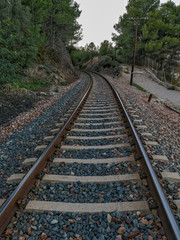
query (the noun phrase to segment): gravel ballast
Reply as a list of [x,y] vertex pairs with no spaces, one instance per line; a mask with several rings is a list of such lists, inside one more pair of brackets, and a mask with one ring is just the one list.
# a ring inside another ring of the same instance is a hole
[[135,182],[131,181],[125,181],[127,182],[101,184],[97,183],[91,184],[83,184],[79,182],[75,183],[71,183],[49,184],[40,184],[39,189],[32,189],[37,192],[31,199],[33,201],[34,197],[38,200],[55,201],[59,202],[64,201],[62,202],[85,203],[99,203],[112,202],[131,201],[135,201],[146,200],[145,196],[146,194],[146,188],[143,189],[141,185]]
[[[103,212],[99,214],[73,214],[53,212],[35,213],[27,213],[17,212],[3,235],[3,240],[8,236],[18,240],[33,239],[49,239],[82,240],[86,239],[99,240],[110,239],[115,240],[134,239],[139,240],[143,239],[147,240],[160,239],[166,240],[160,219],[156,216],[156,209],[151,212],[145,213],[140,211],[132,212],[117,212],[109,213]],[[32,190],[25,201],[32,200],[51,201],[73,203],[103,203],[124,202],[151,201],[152,199],[146,180],[140,181],[138,174],[133,178],[138,180],[129,180],[128,174],[134,173],[139,170],[134,163],[122,162],[123,163],[103,164],[87,164],[81,165],[77,163],[69,164],[62,163],[58,165],[50,163],[44,170],[45,176],[37,180]],[[109,149],[95,149],[91,148],[86,150],[68,150],[58,149],[55,155],[56,158],[93,159],[119,158],[121,157],[132,156],[133,151],[133,147],[117,147],[111,148],[111,145],[123,140],[117,138],[115,141],[100,140],[96,141],[92,140],[87,141],[65,140],[65,144],[87,146],[88,142],[92,144],[103,146],[110,145]],[[77,136],[107,136],[110,134],[124,134],[127,129],[118,131],[110,130],[107,132],[98,132],[96,128],[93,132],[72,132]],[[100,93],[96,90],[90,97],[91,100],[100,96],[101,100],[107,98],[107,106],[108,104],[108,97],[112,95],[106,96],[105,86],[101,83],[104,81],[99,78],[95,83],[94,89],[99,87]],[[56,174],[62,174],[67,176],[59,176],[60,183],[56,180],[48,180],[47,176],[53,176]],[[96,180],[105,174],[106,179],[113,177],[112,183]],[[91,119],[101,117],[102,119],[106,116],[101,114],[90,118]],[[86,183],[88,179],[96,179],[94,183]],[[85,178],[85,183],[83,183],[77,180]],[[113,179],[121,179],[127,180],[119,181]],[[132,141],[128,140],[129,144],[132,145]],[[71,182],[69,179],[74,179],[78,179]],[[42,124],[41,128],[44,124],[41,118]],[[41,144],[42,140],[37,143]],[[110,118],[114,115],[110,114]],[[68,183],[63,182],[68,180]]]
[[79,139],[71,140],[67,139],[64,143],[64,144],[69,145],[91,146],[107,145],[123,143],[127,143],[128,141],[128,137],[118,138],[113,139],[113,136],[112,139],[108,139],[94,140],[88,139],[90,140],[77,140]]
[[[125,213],[115,212],[109,214],[104,212],[100,214],[65,214],[56,212],[34,213],[27,213],[22,215],[19,211],[16,215],[19,220],[14,225],[18,230],[12,234],[14,240],[18,240],[20,235],[22,239],[34,240],[43,239],[53,239],[60,240],[58,239],[69,240],[114,240],[139,239],[148,240],[159,239],[166,239],[162,228],[160,220],[158,217],[154,217],[153,215],[138,211],[139,212],[129,212]],[[13,224],[9,226],[13,228]],[[4,240],[5,237],[1,238]]]
[[126,131],[122,129],[114,130],[113,129],[108,131],[97,132],[96,130],[91,132],[77,132],[73,131],[73,128],[72,130],[69,134],[69,136],[85,136],[89,137],[104,136],[114,135],[125,134],[126,132]]
[[[134,119],[133,115],[138,115],[139,119],[143,120],[143,124],[148,128],[144,129],[137,129],[139,135],[143,141],[148,141],[152,139],[157,142],[158,142],[159,146],[151,146],[143,145],[151,160],[153,155],[165,155],[168,159],[169,163],[164,163],[160,162],[152,161],[152,165],[154,170],[158,176],[160,171],[180,172],[179,162],[180,156],[180,134],[179,136],[180,128],[180,115],[172,110],[166,107],[161,99],[152,99],[150,103],[147,102],[150,93],[145,93],[140,91],[134,87],[129,86],[129,75],[123,73],[121,78],[114,78],[108,77],[119,93],[124,103],[128,110],[131,119]],[[161,184],[164,189],[167,199],[172,199],[170,192],[163,184]],[[177,183],[172,181],[171,188],[176,189],[176,194],[179,194],[178,190],[176,187]],[[152,137],[143,136],[140,134],[144,132],[152,133]],[[180,215],[175,210],[175,215],[178,222],[180,225]],[[143,77],[146,78],[146,82],[149,78],[147,75]],[[152,93],[154,92],[147,89]],[[169,201],[169,202],[171,206],[171,201]],[[146,88],[146,85],[143,86]]]
[[50,174],[69,175],[74,174],[72,175],[79,176],[97,176],[112,175],[125,174],[129,174],[133,173],[137,171],[137,167],[132,163],[125,162],[121,163],[101,164],[93,164],[95,165],[87,164],[80,164],[76,163],[70,164],[61,163],[60,165],[55,164],[51,164],[47,170],[46,174],[47,173]]
[[0,189],[4,189],[0,193],[0,198],[7,198],[14,188],[9,186],[6,182],[7,178],[14,173],[26,173],[28,168],[21,163],[27,158],[36,157],[40,157],[40,152],[34,152],[35,147],[44,143],[44,137],[52,134],[49,132],[54,128],[56,123],[60,120],[70,107],[75,100],[79,98],[83,91],[83,90],[87,84],[87,80],[85,76],[80,83],[61,98],[53,105],[49,108],[45,110],[39,117],[28,123],[24,127],[18,131],[14,131],[10,137],[7,140],[0,144],[1,145],[0,152],[1,157],[0,162]]
[[108,158],[125,157],[130,156],[132,153],[131,147],[126,147],[128,148],[123,148],[105,149],[91,149],[91,151],[87,150],[71,150],[65,151],[67,150],[60,151],[60,153],[56,152],[55,154],[57,158],[74,158],[78,159],[81,158],[87,159],[92,158],[98,159],[103,158],[101,159]]

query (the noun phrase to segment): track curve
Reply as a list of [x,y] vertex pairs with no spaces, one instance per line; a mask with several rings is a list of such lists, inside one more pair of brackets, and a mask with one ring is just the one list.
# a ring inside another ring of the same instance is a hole
[[[128,233],[126,237],[130,238],[132,234],[127,232],[127,229],[122,229],[121,222],[116,213],[126,212],[131,215],[131,212],[143,212],[145,220],[152,210],[155,214],[157,207],[168,239],[179,239],[179,229],[169,206],[158,182],[146,153],[135,129],[117,92],[113,86],[102,76],[96,73],[88,73],[93,81],[93,86],[89,85],[86,92],[75,110],[71,111],[71,115],[38,160],[34,160],[29,164],[34,164],[32,168],[19,184],[18,187],[1,208],[0,213],[0,232],[3,232],[10,218],[19,206],[23,206],[20,200],[32,189],[26,198],[25,205],[25,216],[29,212],[52,212],[78,214],[102,214],[106,211],[107,225],[110,226],[114,220],[117,225],[107,235],[108,239],[116,239],[117,234],[124,236],[123,234]],[[65,230],[60,239],[67,239],[62,236],[70,237]],[[142,234],[139,230],[133,231],[132,227],[131,231],[137,234]],[[74,224],[74,217],[69,224]],[[43,174],[38,175],[43,169]],[[80,239],[92,239],[94,238],[81,238]],[[48,158],[52,160],[47,163]],[[133,213],[135,219],[137,214]],[[141,172],[143,167],[143,175]]]

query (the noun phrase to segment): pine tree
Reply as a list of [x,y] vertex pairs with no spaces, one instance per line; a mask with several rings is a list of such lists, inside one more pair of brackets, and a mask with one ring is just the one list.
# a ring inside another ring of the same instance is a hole
[[[137,0],[135,1],[131,0],[130,2],[129,0],[127,7],[126,6],[127,13],[126,13],[122,16],[120,16],[119,21],[118,23],[114,25],[115,30],[119,33],[117,34],[113,34],[113,40],[115,43],[118,50],[118,57],[120,61],[127,62],[131,62],[132,53],[134,38],[135,28],[136,22],[131,19],[142,18],[143,18],[147,17],[149,12],[158,10],[159,4],[159,0]],[[143,20],[138,22],[137,44],[137,55],[143,56],[141,55],[144,54],[143,50],[144,48],[142,40],[143,35],[142,32],[142,28],[144,24],[147,21]]]
[[21,72],[21,69],[28,66],[35,60],[38,49],[36,45],[36,41],[37,33],[35,33],[31,27],[31,15],[28,8],[25,6],[23,6],[20,0],[10,2],[6,1],[2,1],[0,5],[0,21],[0,69],[2,74],[0,79],[0,83],[4,83],[7,82],[12,81],[14,77],[18,76],[17,74]]
[[162,4],[158,11],[149,13],[149,19],[145,25],[143,27],[143,38],[145,42],[145,48],[146,54],[156,59],[156,60],[161,59],[166,59],[166,61],[170,60],[176,56],[180,50],[180,6],[176,6],[173,2],[169,1],[168,3]]

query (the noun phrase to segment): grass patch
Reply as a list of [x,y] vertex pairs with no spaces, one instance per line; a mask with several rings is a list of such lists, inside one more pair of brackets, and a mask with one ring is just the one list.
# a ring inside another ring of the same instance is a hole
[[36,78],[31,78],[33,77],[26,79],[21,79],[17,81],[18,80],[14,81],[13,82],[13,87],[18,88],[24,88],[28,90],[33,90],[37,88],[49,88],[53,85],[52,84],[51,82]]
[[60,86],[65,86],[69,84],[65,81],[63,81],[58,84]]
[[167,89],[170,90],[175,90],[175,86],[168,86]]
[[145,89],[137,84],[133,83],[135,84],[132,85],[138,89],[143,92],[147,92]]

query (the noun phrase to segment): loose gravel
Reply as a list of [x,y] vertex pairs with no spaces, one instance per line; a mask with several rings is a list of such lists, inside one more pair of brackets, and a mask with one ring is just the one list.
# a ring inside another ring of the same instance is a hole
[[37,199],[38,200],[54,201],[59,202],[64,201],[62,202],[83,203],[98,203],[113,202],[134,201],[147,200],[145,196],[149,192],[146,192],[146,188],[143,189],[143,187],[135,182],[131,181],[126,181],[126,182],[102,184],[98,183],[90,184],[83,184],[79,182],[75,183],[71,183],[49,184],[40,184],[39,188],[35,188],[31,189],[37,193],[31,197],[31,200]]
[[95,120],[97,119],[91,120],[78,120],[78,123],[89,123],[87,124],[92,123],[100,123],[104,124],[102,123],[115,122],[123,120],[120,118],[122,117],[116,117],[118,118],[114,118],[104,119],[103,118],[100,120]]
[[113,128],[111,129],[115,128],[124,126],[121,124],[122,125],[118,124],[112,124],[114,125],[110,124],[104,124],[106,125],[101,124],[103,125],[85,125],[87,126],[80,125],[82,126],[78,125],[76,125],[73,127],[80,129],[104,129]]
[[126,132],[126,131],[122,129],[114,130],[113,129],[109,131],[101,132],[100,133],[95,130],[96,131],[88,132],[77,132],[73,131],[73,128],[69,134],[69,136],[85,136],[90,137],[103,136],[116,135],[125,134]]
[[113,175],[126,174],[130,174],[138,171],[137,167],[134,165],[136,164],[123,162],[121,163],[101,164],[80,164],[76,163],[70,164],[61,163],[60,165],[55,164],[51,164],[47,170],[46,171],[47,174],[69,175],[82,176],[98,176]]
[[1,148],[0,149],[0,189],[4,189],[0,193],[0,198],[7,198],[10,194],[14,188],[9,186],[6,182],[8,177],[15,173],[26,173],[28,168],[21,163],[27,158],[34,157],[39,157],[41,152],[34,152],[34,149],[39,145],[43,144],[45,140],[43,140],[45,136],[51,135],[50,130],[54,129],[56,123],[60,120],[70,107],[74,101],[80,97],[84,89],[87,84],[87,79],[85,76],[80,83],[73,89],[55,103],[52,107],[43,111],[45,112],[37,118],[31,122],[25,125],[22,129],[18,131],[14,131],[12,135],[4,142],[0,144]]
[[107,114],[99,114],[95,116],[91,115],[80,115],[81,118],[89,118],[89,120],[97,118],[103,118],[101,119],[105,118],[108,118],[117,117],[118,119],[119,115],[118,113],[115,114],[109,113]]
[[[123,73],[119,79],[109,77],[109,80],[113,83],[120,95],[125,105],[127,106],[129,115],[133,119],[133,115],[135,114],[139,116],[138,119],[143,119],[143,124],[147,126],[147,129],[137,129],[140,136],[144,132],[152,133],[152,137],[141,137],[142,140],[153,140],[159,143],[159,146],[148,146],[144,145],[145,149],[151,159],[153,155],[164,155],[169,159],[169,163],[156,162],[152,161],[153,169],[158,175],[160,170],[161,171],[180,172],[180,163],[179,165],[180,153],[179,151],[180,147],[180,134],[179,136],[180,128],[179,124],[180,120],[180,115],[166,107],[161,99],[152,99],[149,104],[147,100],[149,96],[149,93],[145,93],[140,91],[134,87],[129,86],[129,75]],[[163,185],[162,186],[166,195],[167,199],[171,199],[171,195]],[[175,216],[180,226],[180,214],[176,212]],[[147,75],[143,77],[146,78],[146,82],[149,79]],[[129,112],[130,109],[135,111],[135,113]],[[173,182],[173,185],[176,186],[177,182]],[[178,188],[176,194],[179,194]]]
[[[58,240],[60,239],[67,240],[117,240],[136,239],[151,240],[155,239],[159,240],[162,239],[166,240],[159,217],[154,217],[153,215],[137,211],[139,212],[128,212],[124,213],[116,212],[110,213],[110,214],[103,212],[99,214],[65,214],[56,212],[34,213],[25,213],[17,212],[16,217],[9,226],[9,230],[15,226],[17,230],[12,233],[12,240],[19,240],[19,235],[22,240],[26,239],[31,240],[47,239]],[[2,240],[4,240],[7,238],[3,235]]]
[[[6,236],[11,236],[15,239],[19,240],[18,236],[22,236],[21,240],[30,239],[48,239],[82,240],[86,239],[99,240],[110,239],[115,240],[134,239],[139,240],[143,239],[147,240],[160,239],[166,240],[162,226],[159,218],[155,214],[138,212],[133,212],[119,213],[121,212],[107,213],[103,212],[99,214],[66,214],[53,212],[37,213],[26,213],[18,212],[9,225],[3,237],[4,240]],[[70,202],[77,203],[91,203],[89,202],[101,203],[119,201],[137,201],[141,200],[145,201],[151,199],[151,196],[147,185],[142,185],[133,181],[126,181],[119,183],[103,183],[83,184],[79,182],[73,183],[63,183],[53,184],[37,183],[31,192],[28,196],[28,199]],[[123,174],[127,174],[135,172],[137,168],[133,163],[123,163],[116,164],[114,162],[109,168],[108,164],[81,165],[77,164],[67,164],[55,165],[56,169],[52,168],[53,164],[50,164],[44,171],[44,173],[56,174],[60,171],[66,175],[81,175],[101,176],[102,173],[106,175]],[[132,150],[129,146],[128,148],[120,148],[96,150],[59,150],[54,157],[66,158],[85,159],[101,159],[117,157],[124,157],[132,155]],[[110,134],[124,134],[125,130],[102,132],[99,134],[96,130],[89,133],[75,132],[71,132],[71,135],[80,136],[107,136]],[[95,83],[95,88],[99,86],[102,92],[101,98],[106,97],[101,78]],[[108,116],[103,114],[95,116],[104,118]],[[91,97],[93,98],[97,97],[96,91]],[[75,139],[72,144],[78,144]],[[94,117],[88,119],[91,121]],[[88,170],[91,165],[91,171]],[[96,141],[96,144],[101,142]],[[106,143],[105,139],[103,142]]]
[[163,184],[164,188],[166,191],[168,195],[168,197],[169,199],[178,200],[180,199],[180,183],[175,182],[177,183],[172,182],[174,181],[167,180],[163,180]]
[[128,141],[128,137],[118,138],[114,138],[114,140],[112,136],[112,139],[108,139],[94,140],[77,140],[79,139],[72,140],[66,139],[64,143],[65,145],[84,146],[93,146],[106,145],[110,145],[123,143],[127,143]]
[[113,149],[91,149],[90,151],[88,150],[71,150],[65,151],[67,150],[61,150],[59,154],[58,152],[55,153],[56,157],[61,158],[73,158],[78,159],[82,158],[87,159],[91,158],[98,159],[113,158],[122,157],[126,157],[132,155],[132,151],[131,147],[123,148],[118,148],[119,147]]

